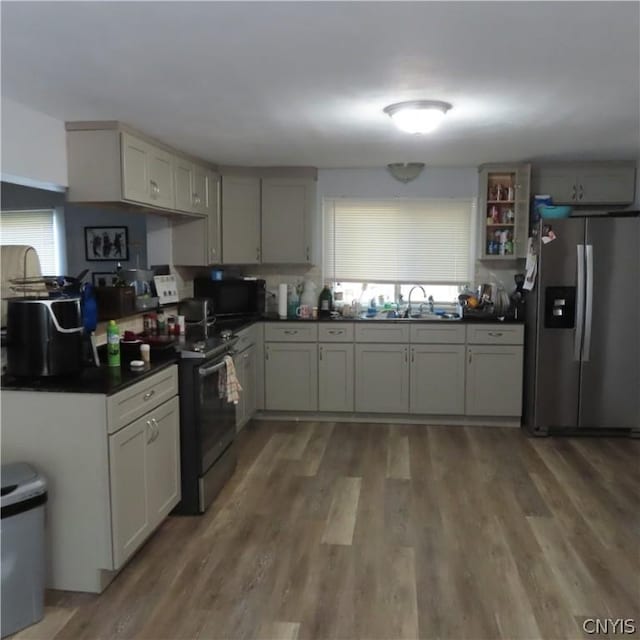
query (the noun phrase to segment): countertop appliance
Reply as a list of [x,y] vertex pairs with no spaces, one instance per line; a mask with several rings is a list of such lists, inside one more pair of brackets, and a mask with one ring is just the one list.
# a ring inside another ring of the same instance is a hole
[[225,367],[224,357],[232,352],[237,339],[229,332],[225,332],[224,336],[208,337],[206,332],[197,335],[193,329],[186,337],[186,342],[181,348],[181,359],[179,365],[181,457],[181,475],[182,499],[173,512],[181,514],[198,514],[204,512],[233,473],[236,465],[235,436],[235,405],[219,397],[218,388],[219,377]]
[[264,280],[256,279],[234,279],[212,280],[208,278],[195,278],[194,283],[194,296],[212,299],[213,312],[217,318],[250,317],[258,317],[263,315],[265,311],[266,293],[266,284]]
[[181,301],[178,306],[178,314],[185,317],[185,325],[187,330],[195,329],[196,333],[206,330],[208,335],[215,323],[216,319],[213,312],[213,303],[211,299],[204,297],[196,297],[192,298],[187,298]]
[[526,335],[525,425],[535,435],[545,435],[549,433],[588,434],[640,433],[640,286],[640,218],[608,216],[543,220],[534,229],[534,248],[537,253],[538,267],[537,282],[528,297]]
[[60,376],[78,374],[83,368],[83,326],[79,297],[62,298],[34,297],[26,296],[8,299],[7,316],[7,373],[12,376],[27,377]]

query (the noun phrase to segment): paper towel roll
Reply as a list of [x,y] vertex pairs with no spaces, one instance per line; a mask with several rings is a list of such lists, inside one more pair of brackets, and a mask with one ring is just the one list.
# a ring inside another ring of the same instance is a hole
[[281,319],[286,319],[287,315],[287,284],[281,283],[278,288],[278,314]]

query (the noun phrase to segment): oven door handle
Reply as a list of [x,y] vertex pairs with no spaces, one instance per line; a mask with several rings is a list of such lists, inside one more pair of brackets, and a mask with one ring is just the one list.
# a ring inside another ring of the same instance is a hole
[[198,372],[201,378],[205,378],[211,376],[225,367],[226,367],[226,363],[223,361],[218,364],[214,365],[210,367],[199,367]]

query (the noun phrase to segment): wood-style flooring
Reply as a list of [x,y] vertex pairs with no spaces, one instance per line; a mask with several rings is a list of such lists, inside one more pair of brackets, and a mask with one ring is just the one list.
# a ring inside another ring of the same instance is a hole
[[20,638],[57,639],[138,638],[393,639],[567,639],[597,637],[581,630],[585,618],[633,619],[640,627],[640,442],[623,439],[530,439],[517,429],[314,423],[253,422],[239,435],[239,469],[209,510],[203,517],[170,517],[101,596],[48,592],[46,620],[16,635]]

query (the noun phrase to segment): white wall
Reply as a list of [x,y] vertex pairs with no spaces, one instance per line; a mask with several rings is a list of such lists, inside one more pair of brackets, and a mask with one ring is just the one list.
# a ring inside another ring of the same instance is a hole
[[1,105],[2,143],[1,172],[3,181],[34,187],[53,190],[61,190],[68,186],[66,138],[64,122],[2,96]]

